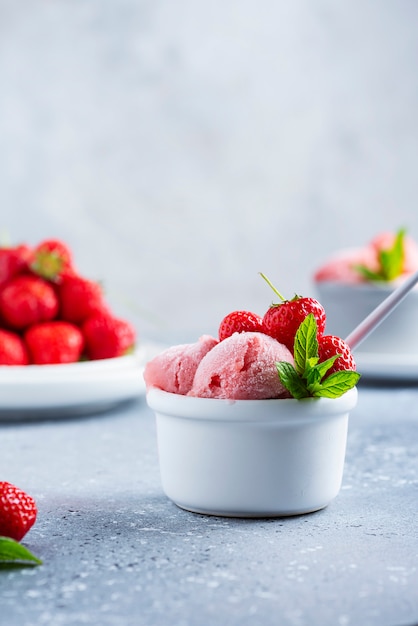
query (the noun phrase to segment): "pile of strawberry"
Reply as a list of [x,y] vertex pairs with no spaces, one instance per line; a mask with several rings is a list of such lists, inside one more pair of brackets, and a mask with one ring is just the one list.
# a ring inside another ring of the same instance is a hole
[[75,268],[71,250],[64,242],[54,239],[48,239],[32,247],[25,244],[0,249],[0,365],[57,364],[117,357],[127,354],[134,349],[136,335],[134,327],[128,322],[115,316],[106,302],[101,285],[81,275]]
[[342,338],[332,335],[325,335],[326,313],[323,306],[314,298],[295,295],[292,299],[287,300],[276,289],[264,274],[260,274],[279,298],[279,302],[271,304],[263,316],[246,310],[232,311],[221,321],[218,332],[219,340],[222,341],[236,332],[260,332],[270,336],[286,346],[294,356],[296,366],[276,364],[281,380],[294,397],[302,398],[311,395],[337,397],[356,384],[360,376],[356,371],[356,364],[349,346]]

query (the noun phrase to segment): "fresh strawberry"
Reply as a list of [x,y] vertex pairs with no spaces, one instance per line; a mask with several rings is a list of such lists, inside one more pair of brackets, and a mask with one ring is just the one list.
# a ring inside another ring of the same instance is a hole
[[0,484],[0,536],[11,538],[19,542],[35,523],[37,515],[37,507],[33,498],[17,487],[7,482],[2,481]]
[[60,317],[65,320],[76,324],[80,324],[89,317],[98,312],[103,312],[107,310],[102,289],[99,283],[87,279],[77,275],[66,275],[59,286],[59,295],[61,307],[60,312]]
[[293,353],[294,345],[294,338],[299,327],[308,314],[312,313],[317,323],[318,334],[318,338],[322,336],[325,329],[326,319],[326,314],[322,305],[314,298],[295,295],[292,300],[285,300],[265,276],[261,274],[281,300],[279,304],[272,304],[263,317],[264,332],[273,337],[283,344]]
[[31,255],[31,249],[25,245],[17,245],[19,246],[7,248],[0,248],[0,288],[12,278],[27,269],[29,260]]
[[356,364],[354,358],[348,345],[344,340],[336,336],[330,335],[324,335],[318,339],[318,350],[319,362],[322,362],[338,354],[342,355],[335,360],[333,365],[327,372],[326,376],[328,376],[332,373],[344,370],[349,370],[356,371]]
[[293,352],[294,340],[297,331],[301,323],[308,314],[312,313],[317,321],[318,331],[318,338],[324,333],[326,317],[325,312],[321,304],[313,298],[295,296],[292,300],[284,301],[280,304],[274,304],[268,309],[263,318],[264,332],[269,335],[275,338],[281,343],[285,345]]
[[71,363],[79,361],[84,347],[84,338],[79,328],[73,324],[68,322],[55,320],[55,321],[38,324],[32,326],[25,332],[24,339],[27,346],[31,362],[38,365],[53,364]]
[[7,325],[13,329],[24,329],[33,324],[54,319],[57,315],[59,306],[57,296],[52,286],[46,281],[38,277],[26,275],[22,275],[10,280],[0,293],[0,314]]
[[221,341],[227,338],[237,331],[238,333],[245,332],[263,332],[263,319],[258,315],[249,311],[234,311],[228,314],[221,322],[218,332],[219,340]]
[[87,319],[82,326],[82,330],[85,340],[87,357],[92,360],[110,358],[122,356],[133,351],[136,337],[135,331],[132,325],[128,322],[124,320],[116,318],[108,313],[99,313]]
[[18,334],[0,328],[0,365],[27,365],[29,361],[27,350],[23,341]]
[[348,346],[343,340],[332,336],[322,336],[319,341],[314,339],[317,335],[317,324],[313,314],[308,314],[302,322],[295,336],[294,365],[284,361],[275,363],[280,380],[293,397],[297,399],[312,397],[338,398],[355,386],[360,378],[360,374],[355,371],[355,364]]
[[56,239],[48,239],[43,241],[35,247],[31,255],[30,268],[36,274],[48,280],[59,283],[64,273],[72,272],[73,268],[73,262],[71,250],[67,245],[60,240]]

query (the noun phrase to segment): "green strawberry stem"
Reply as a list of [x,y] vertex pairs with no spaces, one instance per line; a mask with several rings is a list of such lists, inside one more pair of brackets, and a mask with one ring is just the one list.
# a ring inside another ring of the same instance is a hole
[[63,259],[55,251],[44,251],[46,250],[38,252],[36,257],[31,266],[31,269],[40,276],[48,280],[55,280],[62,270],[64,265]]
[[287,301],[286,300],[283,296],[275,287],[267,277],[261,272],[260,271],[260,276],[264,279],[271,288],[282,301],[283,302]]

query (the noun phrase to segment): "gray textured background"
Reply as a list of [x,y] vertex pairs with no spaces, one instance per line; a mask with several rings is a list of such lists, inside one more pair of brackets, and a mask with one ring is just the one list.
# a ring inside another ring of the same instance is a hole
[[262,314],[273,296],[257,273],[264,270],[286,296],[312,293],[311,271],[337,248],[364,244],[378,231],[405,226],[418,239],[417,178],[418,142],[417,3],[413,0],[310,1],[236,0],[197,2],[189,0],[0,1],[0,226],[13,242],[24,240],[34,243],[47,236],[60,236],[73,246],[78,267],[91,278],[101,278],[117,311],[134,319],[142,336],[192,338],[203,332],[216,332],[218,321],[233,308],[250,308]]

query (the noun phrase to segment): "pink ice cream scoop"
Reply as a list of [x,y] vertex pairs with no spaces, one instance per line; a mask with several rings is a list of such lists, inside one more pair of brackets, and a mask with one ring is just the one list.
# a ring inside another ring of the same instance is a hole
[[292,397],[280,381],[276,367],[275,362],[286,361],[294,365],[294,360],[292,354],[286,347],[275,339],[262,333],[255,332],[236,333],[220,342],[205,355],[197,368],[192,387],[188,395],[197,397],[235,399],[263,399]]
[[147,363],[144,373],[144,377],[147,388],[156,387],[168,392],[186,395],[192,386],[196,369],[202,359],[218,342],[218,340],[208,335],[203,335],[197,342],[189,344],[184,344],[173,346],[163,352]]
[[[323,282],[328,281],[349,284],[368,282],[362,273],[358,270],[358,266],[363,266],[372,272],[378,272],[380,267],[379,255],[381,251],[391,249],[395,242],[396,235],[389,232],[383,232],[372,240],[369,244],[364,247],[359,249],[343,250],[329,259],[329,260],[316,270],[313,277],[315,282]],[[401,277],[405,278],[410,274],[418,270],[418,245],[411,237],[405,236],[403,240],[403,249],[404,255],[401,273]]]
[[314,281],[319,282],[330,281],[350,284],[355,283],[361,283],[365,281],[364,277],[356,268],[361,265],[365,266],[374,271],[378,270],[378,265],[376,251],[371,248],[364,248],[362,249],[356,249],[344,250],[334,255],[314,273]]
[[[403,247],[404,255],[402,269],[402,274],[411,274],[418,270],[418,245],[413,238],[405,234],[403,241]],[[395,234],[388,232],[384,232],[374,238],[370,243],[370,247],[375,250],[377,255],[382,250],[389,249],[394,245],[395,239]]]

